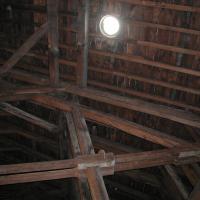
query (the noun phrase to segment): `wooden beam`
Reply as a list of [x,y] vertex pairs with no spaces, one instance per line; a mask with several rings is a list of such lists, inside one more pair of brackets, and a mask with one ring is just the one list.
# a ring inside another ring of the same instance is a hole
[[157,68],[165,69],[168,70],[183,73],[190,75],[196,76],[200,77],[200,71],[190,69],[182,67],[177,67],[177,66],[164,63],[147,59],[141,56],[128,55],[124,54],[118,54],[107,52],[105,52],[97,50],[92,50],[92,49],[88,51],[92,54],[108,57],[110,57],[127,61],[132,62],[138,63],[151,66]]
[[196,115],[186,111],[176,109],[161,105],[159,105],[152,103],[146,102],[142,100],[124,97],[116,95],[109,93],[87,88],[88,89],[81,89],[75,86],[69,85],[65,91],[73,94],[76,95],[90,99],[115,106],[120,107],[127,109],[145,113],[159,117],[167,119],[195,127],[200,128],[200,118]]
[[[74,123],[72,114],[70,113],[66,113],[66,117],[69,134],[71,147],[73,157],[76,157],[81,155],[81,152],[79,143],[76,132],[76,128]],[[89,187],[88,182],[86,177],[80,177],[78,180],[77,185],[79,190],[79,194],[80,194],[82,200],[90,200],[91,198],[90,190]]]
[[[136,44],[141,46],[150,47],[163,50],[169,51],[177,53],[181,53],[189,55],[198,56],[200,56],[200,51],[196,50],[183,48],[175,46],[166,45],[153,42],[145,41],[136,41],[128,38],[122,37],[117,37],[112,39],[119,40],[123,40],[126,42],[136,45]],[[186,29],[177,27],[163,25],[150,23],[146,22],[138,21],[133,21],[131,20],[130,22],[132,26],[144,27],[159,28],[162,30],[172,31],[184,33],[188,33],[196,35],[200,35],[200,31],[190,29]],[[69,31],[77,33],[79,33],[79,31],[72,28],[61,28],[61,30]],[[90,33],[89,35],[92,37],[104,37],[100,34],[96,33]]]
[[164,9],[174,10],[178,11],[193,12],[198,12],[198,13],[200,12],[200,8],[198,7],[193,6],[189,6],[178,4],[173,4],[169,3],[159,2],[144,0],[116,0],[119,2],[126,3],[134,5],[136,5],[150,7]]
[[94,148],[92,143],[91,140],[90,136],[85,119],[80,110],[80,108],[76,108],[79,106],[77,105],[72,107],[72,113],[74,121],[75,129],[76,127],[77,137],[79,142],[80,148],[80,150],[83,155],[86,154],[95,154]]
[[183,164],[182,169],[187,178],[193,187],[194,186],[198,183],[200,177],[198,175],[194,169],[192,165],[184,165]]
[[[95,155],[94,147],[93,146],[90,136],[85,119],[82,114],[78,105],[76,106],[74,106],[72,110],[72,114],[74,121],[74,125],[76,129],[77,136],[79,143],[80,148],[80,152],[84,155],[84,154],[89,155]],[[86,174],[88,182],[90,187],[91,195],[93,200],[109,200],[109,199],[105,185],[103,180],[102,173],[99,167],[97,166],[91,166],[86,168]]]
[[[97,163],[102,164],[106,167],[105,162],[113,162],[113,155],[109,154],[99,154],[93,155],[81,156],[76,159],[53,161],[40,162],[9,165],[0,165],[0,185],[19,183],[31,182],[47,180],[52,180],[73,177],[78,177],[84,173],[76,166],[91,166]],[[131,169],[136,169],[152,167],[169,164],[180,164],[184,162],[190,163],[193,162],[199,162],[200,147],[197,145],[192,145],[183,148],[176,148],[160,150],[149,151],[138,153],[133,153],[118,155],[115,156],[115,172],[130,170]]]
[[[137,153],[133,153],[116,155],[115,158],[116,165],[115,166],[115,172],[128,170],[133,169],[139,169],[151,167],[156,166],[166,165],[175,163],[178,164],[187,164],[191,162],[198,162],[198,158],[200,151],[199,151],[197,146],[196,145],[190,145],[187,147],[179,147],[161,150],[141,152]],[[141,162],[137,163],[139,156]],[[196,150],[191,150],[196,146]],[[174,160],[171,163],[170,160]],[[158,165],[158,161],[159,159],[159,163]],[[194,159],[192,158],[197,157]]]
[[188,192],[181,179],[180,178],[177,174],[173,166],[167,165],[166,164],[165,169],[170,176],[171,178],[174,182],[177,187],[177,188],[182,196],[184,200],[187,200],[188,198],[189,193]]
[[187,142],[181,139],[176,138],[175,136],[171,136],[156,130],[129,121],[121,119],[112,115],[88,109],[82,108],[82,110],[85,116],[89,121],[93,121],[111,127],[113,127],[126,133],[149,141],[155,143],[159,144],[166,147],[173,147],[181,145],[185,145],[188,143]]
[[47,0],[47,8],[48,26],[48,38],[49,56],[49,67],[50,79],[50,83],[54,85],[58,84],[59,78],[59,61],[58,63],[59,56],[59,52],[58,45],[59,41],[58,24],[58,14],[59,0]]
[[200,35],[200,31],[192,29],[179,27],[166,25],[154,23],[144,21],[136,20],[132,20],[132,19],[128,22],[130,23],[134,26],[144,27],[148,27],[158,29],[169,31],[172,31],[176,32],[189,34],[196,35]]
[[[134,148],[127,145],[124,145],[117,142],[114,142],[110,140],[94,135],[91,135],[91,138],[94,145],[95,149],[100,150],[102,149],[106,151],[107,152],[112,152],[117,155],[118,154],[128,153],[139,152],[139,150]],[[151,185],[155,187],[160,187],[160,183],[158,179],[153,175],[140,170],[133,170],[129,171],[118,173],[124,175],[134,180],[142,182],[146,182],[144,183],[147,184]]]
[[[80,107],[81,111],[87,120],[96,122],[108,126],[119,129],[120,130],[131,135],[134,135],[152,142],[160,144],[167,147],[173,147],[178,145],[185,144],[185,141],[182,140],[157,131],[132,122],[121,119],[112,115],[107,114],[84,107]],[[51,109],[55,108],[66,112],[71,112],[73,104],[57,98],[48,96],[38,96],[33,98],[33,101],[43,106],[47,106]]]
[[[105,88],[112,91],[116,92],[123,93],[136,97],[142,98],[154,101],[155,102],[159,102],[165,104],[173,105],[184,109],[193,111],[200,112],[200,108],[197,107],[192,105],[186,104],[186,103],[175,100],[168,99],[160,96],[157,96],[145,93],[146,92],[141,92],[125,88],[121,88],[111,85],[96,81],[92,80],[88,80],[89,87],[90,86],[94,86],[100,88]],[[129,75],[118,72],[113,72],[113,73],[108,70],[104,70],[95,68],[93,67],[89,67],[89,71],[99,72],[121,76],[124,78],[134,79],[135,78],[142,81],[147,82],[154,84],[158,84],[159,86],[160,82],[159,81],[155,81],[155,82],[150,79],[143,79],[142,77]],[[164,87],[168,87],[172,89],[176,89],[179,90],[179,89],[186,92],[191,92],[192,90],[193,89],[183,87],[178,85],[169,84],[164,82],[161,82],[162,86]],[[30,69],[35,72],[38,72],[43,74],[48,75],[48,71],[44,69],[41,69],[37,67],[33,66],[26,66],[21,65],[17,67],[19,67],[23,69]],[[75,80],[75,77],[66,75],[61,75],[61,77],[65,80]],[[12,75],[11,76],[13,79],[20,80],[24,78],[24,77]],[[33,81],[29,79],[31,78],[27,78],[27,82],[31,82]],[[11,96],[7,98],[9,99],[7,100],[12,100],[12,96]],[[198,90],[194,90],[194,94],[198,92]],[[27,77],[30,77],[28,73],[27,72]],[[2,99],[6,101],[6,97]],[[25,76],[25,75],[26,74],[22,75]],[[14,95],[13,98],[14,100]],[[1,96],[0,99],[1,101]]]
[[191,194],[190,195],[188,200],[199,200],[200,196],[200,181],[199,181],[194,188]]
[[38,40],[42,38],[47,31],[48,25],[49,24],[45,23],[30,37],[28,39],[11,57],[8,61],[6,61],[4,65],[0,68],[0,74],[6,73],[7,72],[23,57],[38,41]]
[[112,153],[108,153],[104,155],[100,154],[90,155],[82,155],[78,157],[70,159],[61,160],[47,161],[38,162],[30,163],[25,163],[6,165],[0,165],[0,175],[13,174],[31,173],[41,171],[53,171],[60,170],[77,168],[77,166],[81,164],[84,165],[90,165],[99,163],[99,164],[112,162],[114,158]]
[[190,49],[182,48],[176,46],[172,46],[158,43],[146,41],[137,41],[137,45],[138,44],[142,46],[154,48],[163,50],[167,51],[171,51],[172,52],[185,54],[189,55],[198,56],[199,58],[200,54],[200,51]]
[[46,129],[51,132],[55,132],[59,130],[58,129],[57,126],[46,121],[40,118],[26,112],[22,110],[7,103],[0,103],[0,109],[11,114],[13,114],[13,115],[25,120],[26,121],[27,121],[38,126],[43,128]]
[[125,78],[134,80],[149,84],[163,87],[180,91],[187,92],[185,93],[190,93],[196,95],[200,95],[200,90],[191,88],[187,88],[187,87],[171,83],[165,82],[167,81],[162,81],[149,78],[147,78],[140,76],[132,74],[129,74],[113,70],[104,69],[95,67],[89,67],[89,70],[93,72],[97,72],[110,75],[115,76],[123,77]]
[[[78,57],[77,78],[77,82],[80,87],[85,87],[87,86],[88,72],[88,58],[89,40],[89,24],[90,6],[90,0],[84,0],[83,3],[85,5],[79,5],[80,13],[79,11],[78,19],[80,24],[84,24],[84,26],[80,26],[79,36],[78,34],[78,36],[80,41],[77,41],[81,44]],[[84,21],[83,21],[82,17],[84,13]],[[84,12],[83,14],[82,10],[84,10]]]
[[89,183],[92,196],[92,199],[95,200],[109,200],[108,194],[106,189],[105,184],[100,170],[97,166],[96,168],[89,168],[86,170],[87,178],[88,176],[88,181]]
[[0,100],[1,102],[8,101],[25,100],[31,99],[31,98],[37,94],[41,94],[56,93],[60,93],[65,91],[65,87],[60,86],[60,87],[41,86],[35,87],[29,86],[31,87],[22,87],[18,86],[20,87],[13,89],[7,89],[6,91],[6,87],[4,90],[0,91]]
[[124,97],[106,92],[96,90],[87,88],[82,89],[76,86],[68,84],[66,84],[66,92],[83,97],[96,101],[123,108],[130,110],[136,111],[149,114],[152,115],[170,120],[198,128],[200,128],[200,119],[198,116],[187,111],[176,109],[169,107],[148,102],[142,100],[125,97]]
[[[164,69],[172,71],[186,74],[198,77],[200,77],[200,71],[191,69],[192,68],[179,67],[175,65],[167,64],[162,62],[150,60],[145,58],[141,56],[137,56],[124,54],[118,54],[109,52],[101,51],[93,49],[90,49],[89,52],[91,54],[108,57],[110,57],[123,60],[125,61],[138,63],[151,66],[157,68]],[[63,44],[60,44],[59,47],[63,49],[71,49],[75,50],[75,47]],[[76,66],[77,64],[76,62],[66,61],[68,60],[63,60],[59,62],[61,63],[65,63],[71,66]],[[39,59],[46,59],[45,56],[38,55],[31,53],[28,54],[28,56],[35,57]],[[5,50],[12,52],[13,51],[12,49],[8,49],[2,48]]]
[[[149,100],[156,102],[158,102],[164,104],[172,105],[183,109],[185,110],[189,110],[193,111],[200,112],[200,108],[192,105],[190,105],[180,101],[168,99],[164,97],[153,95],[143,92],[132,90],[130,87],[130,89],[122,87],[119,87],[111,85],[96,81],[91,81],[89,80],[88,82],[89,86],[97,87],[99,88],[111,90],[111,91],[116,92],[123,94],[127,94],[133,96],[133,97],[137,97]],[[188,89],[187,87],[186,89]]]

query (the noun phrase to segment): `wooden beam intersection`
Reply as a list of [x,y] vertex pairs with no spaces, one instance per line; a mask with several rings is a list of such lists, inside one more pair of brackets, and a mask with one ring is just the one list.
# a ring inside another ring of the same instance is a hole
[[66,92],[82,97],[97,101],[111,105],[118,107],[124,108],[126,109],[140,112],[145,113],[159,117],[167,119],[184,124],[198,128],[200,128],[200,118],[196,115],[189,112],[169,107],[148,102],[142,100],[124,97],[106,92],[104,92],[92,89],[86,88],[88,89],[82,89],[76,86],[68,84],[66,84]]
[[[183,145],[188,142],[186,142],[183,140],[177,138],[160,132],[143,126],[129,121],[124,120],[115,116],[104,113],[97,111],[91,109],[83,106],[80,107],[82,113],[87,120],[91,121],[111,127],[116,128],[128,134],[136,136],[152,142],[155,143],[162,145],[166,147],[172,147],[180,145]],[[42,106],[47,106],[51,109],[55,108],[59,110],[67,112],[71,112],[72,110],[73,104],[57,98],[48,96],[38,96],[33,98],[33,102],[34,102],[41,105]]]
[[[39,181],[48,180],[59,179],[73,177],[79,177],[79,169],[77,168],[77,164],[88,163],[93,163],[97,166],[103,161],[104,163],[107,158],[113,164],[112,160],[115,159],[115,170],[116,172],[120,171],[150,167],[153,167],[162,165],[175,163],[176,164],[188,159],[189,158],[193,158],[193,160],[189,160],[189,162],[197,162],[197,160],[194,161],[194,158],[200,159],[199,157],[200,149],[199,145],[192,145],[186,147],[158,150],[144,152],[138,153],[131,153],[118,155],[114,156],[114,158],[112,154],[102,154],[81,156],[77,158],[73,159],[56,161],[50,161],[34,163],[29,163],[9,165],[0,165],[0,185],[19,183]],[[108,175],[108,172],[104,171],[101,171],[107,175]],[[183,158],[182,155],[186,155]]]

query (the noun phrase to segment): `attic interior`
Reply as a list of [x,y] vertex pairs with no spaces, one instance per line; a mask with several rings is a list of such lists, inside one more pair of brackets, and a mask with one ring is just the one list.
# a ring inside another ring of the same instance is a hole
[[200,200],[200,48],[200,0],[0,0],[0,189],[0,199],[5,200],[127,200]]

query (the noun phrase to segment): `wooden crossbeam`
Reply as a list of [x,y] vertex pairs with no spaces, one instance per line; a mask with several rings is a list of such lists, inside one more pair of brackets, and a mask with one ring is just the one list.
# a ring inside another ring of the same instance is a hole
[[[176,46],[167,45],[154,42],[144,41],[138,40],[138,41],[123,37],[116,37],[115,40],[122,40],[132,44],[136,45],[136,44],[141,46],[150,47],[154,48],[168,51],[177,53],[181,53],[189,55],[198,56],[200,56],[200,51],[196,50],[183,48]],[[177,27],[173,27],[164,25],[155,24],[146,22],[136,21],[132,20],[131,23],[134,27],[137,26],[156,28],[158,29],[159,28],[163,30],[173,31],[177,30],[177,32],[190,33],[196,35],[200,35],[200,32],[195,30],[191,30]],[[72,28],[61,28],[61,30],[69,31],[77,33],[79,33],[79,31]],[[90,33],[89,35],[92,37],[104,37],[103,35],[96,33]]]
[[134,26],[147,27],[159,29],[169,31],[171,31],[183,33],[195,35],[200,35],[200,31],[192,29],[180,27],[172,26],[168,25],[160,24],[149,22],[137,20],[132,20],[131,18],[130,23]]
[[[146,65],[152,66],[156,68],[164,69],[172,71],[186,74],[198,77],[200,77],[200,73],[199,71],[183,67],[179,67],[174,65],[168,64],[162,62],[150,60],[145,58],[141,56],[137,56],[124,54],[118,54],[109,52],[101,51],[93,49],[89,49],[89,53],[92,55],[97,55],[119,59],[126,61],[133,62]],[[65,60],[60,60],[60,64],[66,64],[71,66],[75,66],[78,65],[74,62],[69,61]],[[63,49],[74,49],[75,51],[75,47],[63,44],[60,44],[59,47]],[[34,54],[30,53],[32,54],[27,54],[28,56],[35,57],[39,59],[47,59],[47,57]],[[14,52],[13,51],[12,49],[6,49],[4,48],[2,49],[10,52]]]
[[92,50],[92,49],[88,51],[92,54],[108,57],[110,57],[127,61],[132,62],[138,63],[155,67],[155,68],[159,68],[173,71],[187,74],[200,77],[200,71],[190,69],[182,67],[177,67],[177,66],[164,63],[147,59],[141,56],[128,55],[124,54],[118,54],[101,51],[97,50]]
[[[112,163],[115,159],[115,172],[152,167],[164,165],[169,164],[173,164],[190,163],[197,162],[200,160],[199,156],[200,152],[200,147],[197,145],[191,145],[193,146],[160,150],[149,151],[138,153],[131,153],[118,155],[114,156],[114,158],[112,154],[101,154],[93,155],[81,156],[76,159],[53,161],[40,162],[9,165],[0,165],[0,185],[19,183],[31,182],[47,180],[52,180],[66,178],[74,177],[78,177],[83,174],[82,168],[77,168],[77,164],[79,166],[85,164],[90,166],[97,163],[101,166],[107,166],[109,165],[101,165],[101,162],[106,163],[104,162]],[[101,168],[103,175],[109,175],[104,171]]]
[[116,0],[119,2],[126,3],[134,5],[144,6],[156,8],[165,9],[181,11],[190,12],[198,12],[198,13],[200,12],[200,8],[199,7],[189,6],[178,4],[174,4],[162,2],[158,2],[145,0]]
[[158,43],[146,41],[137,41],[137,44],[142,45],[140,46],[150,47],[163,50],[172,52],[185,54],[189,55],[198,56],[199,58],[200,54],[200,51],[189,49],[179,47],[175,46],[166,45]]
[[[80,107],[81,111],[87,120],[92,121],[119,129],[120,130],[131,135],[135,135],[136,136],[152,142],[160,144],[167,147],[172,147],[177,146],[183,144],[185,144],[185,141],[177,138],[146,127],[121,119],[112,115],[107,114],[97,111],[84,107]],[[67,112],[71,112],[72,111],[72,107],[73,105],[69,102],[64,101],[54,97],[46,96],[38,96],[33,98],[33,102],[35,102],[43,106],[46,106],[51,109],[55,108],[59,110]]]
[[59,130],[58,129],[57,126],[46,121],[38,117],[24,111],[7,103],[0,103],[0,109],[13,115],[25,120],[29,122],[45,129],[46,129],[51,132],[55,132]]
[[[92,80],[88,80],[88,82],[89,86],[93,86],[105,89],[105,88],[112,91],[126,94],[137,97],[142,97],[142,98],[158,102],[173,105],[182,108],[186,110],[190,110],[198,112],[200,112],[200,108],[175,100],[172,100],[162,97],[149,94],[146,93],[124,88],[120,88],[115,86]],[[192,90],[192,89],[181,86],[178,85],[165,83],[166,82],[155,81],[151,79],[148,79],[133,75],[129,75],[118,72],[111,72],[108,70],[102,69],[98,69],[93,67],[89,67],[89,70],[92,71],[97,72],[101,72],[106,74],[110,74],[118,76],[122,76],[124,78],[134,79],[150,83],[152,84],[161,85],[164,87],[168,87],[172,89],[175,89],[191,93],[197,94],[199,90]],[[21,74],[21,70],[16,73],[16,69],[14,73],[10,72],[10,77],[16,80],[25,81],[31,83],[42,85],[46,85],[46,83],[44,83],[44,79],[40,76],[41,77],[36,77],[30,76],[30,74],[25,75],[25,73]],[[48,75],[48,71],[34,66],[30,66],[20,65],[19,67],[22,69],[30,69],[35,72],[40,73],[47,75]],[[4,96],[3,98],[3,92],[1,97],[0,95],[0,101],[11,101],[18,98],[23,100],[23,94],[21,97],[14,95]],[[61,79],[62,78],[66,80],[75,80],[75,77],[66,75],[61,75]],[[13,94],[19,90],[17,89],[16,90],[12,90]],[[58,88],[50,89],[55,91],[55,93]],[[41,91],[41,93],[45,93],[45,91]],[[23,90],[19,89],[22,93]],[[39,93],[37,90],[34,92]],[[38,88],[39,90],[43,88]],[[24,77],[27,76],[27,79]],[[42,79],[42,81],[38,80]]]
[[42,25],[33,35],[29,37],[25,43],[14,53],[8,61],[7,60],[0,69],[0,74],[6,73],[7,72],[23,57],[38,41],[38,40],[42,38],[47,31],[48,25],[47,23],[46,23]]
[[187,88],[187,87],[171,83],[170,83],[163,81],[153,79],[140,76],[132,74],[128,75],[127,73],[120,72],[118,71],[105,69],[94,67],[89,67],[89,70],[93,72],[97,72],[114,76],[125,77],[125,78],[134,80],[153,85],[156,85],[167,88],[182,91],[188,93],[190,93],[196,95],[200,95],[200,90],[191,88]]
[[159,105],[141,100],[125,97],[120,96],[109,93],[87,88],[83,89],[80,88],[69,84],[66,84],[66,89],[65,91],[70,93],[76,95],[87,98],[92,100],[97,101],[111,105],[127,109],[145,113],[159,117],[167,119],[187,125],[192,126],[198,128],[200,128],[200,118],[196,115],[186,111],[181,110],[168,107],[167,106]]
[[[114,76],[118,76],[124,78],[130,79],[146,83],[171,89],[181,91],[188,93],[190,93],[196,95],[200,95],[200,91],[197,89],[195,89],[179,85],[162,81],[156,80],[150,78],[146,78],[141,76],[130,74],[129,76],[129,74],[117,71],[112,71],[105,69],[94,67],[91,66],[87,69],[91,72],[94,72],[101,73]],[[99,84],[99,88],[101,85],[107,85],[105,84],[99,83],[97,81],[91,80],[89,80],[90,85],[98,85]],[[20,71],[15,70],[12,74],[11,72],[11,76],[14,76],[17,72],[20,73]],[[44,70],[41,70],[40,74],[41,73],[48,73]],[[24,67],[26,70],[26,67],[21,65],[19,67],[23,69]],[[64,60],[60,60],[60,63],[61,61],[64,65]],[[134,91],[132,91],[132,92],[134,96]],[[64,77],[62,74],[61,77]],[[131,90],[129,90],[130,92],[131,94]],[[29,66],[28,66],[29,68],[31,67]],[[37,69],[34,70],[37,71]],[[125,90],[125,88],[122,89]],[[136,95],[136,92],[135,93]]]
[[[5,124],[5,127],[4,126],[0,125],[1,129],[0,130],[0,135],[6,135],[17,134],[33,141],[39,142],[46,143],[52,148],[56,151],[58,151],[58,147],[56,143],[54,141],[44,137],[36,135],[33,133],[26,130],[20,129],[19,128],[12,125]],[[91,135],[91,138],[94,145],[95,149],[99,150],[103,149],[107,152],[112,152],[115,154],[119,154],[133,152],[137,152],[138,150],[128,146],[117,143],[111,141],[97,136]],[[123,174],[132,179],[135,179],[147,182],[147,184],[157,187],[161,186],[160,185],[159,181],[152,175],[148,173],[146,173],[139,171],[134,171],[136,170],[128,172],[123,172]],[[80,151],[78,142],[77,138],[75,134],[75,127],[73,126],[72,117],[71,113],[66,113],[66,118],[68,122],[68,128],[70,131],[70,143],[72,147],[72,152],[74,157],[80,155]],[[12,148],[7,148],[9,149],[7,150],[12,149],[20,150],[22,148],[16,147]],[[9,126],[9,130],[4,128]],[[81,194],[88,194],[83,192],[82,192]],[[88,195],[85,199],[89,199]],[[77,179],[81,181],[82,178]],[[84,182],[83,185],[85,184]]]

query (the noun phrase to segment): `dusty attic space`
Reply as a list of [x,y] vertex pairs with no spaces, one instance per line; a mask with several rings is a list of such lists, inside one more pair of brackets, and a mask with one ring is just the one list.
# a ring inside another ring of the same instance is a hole
[[[0,199],[5,200],[80,200],[200,200],[200,33],[200,0],[0,0]],[[100,30],[100,23],[108,15],[116,19],[107,26],[109,31],[114,31],[115,22],[119,25],[119,31],[112,36],[106,35],[106,28],[102,25]]]

